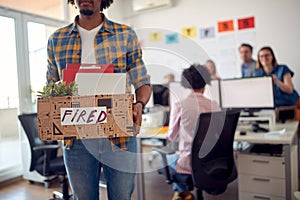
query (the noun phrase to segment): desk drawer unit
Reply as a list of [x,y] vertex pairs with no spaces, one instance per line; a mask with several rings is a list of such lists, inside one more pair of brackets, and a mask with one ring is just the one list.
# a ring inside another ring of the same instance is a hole
[[238,155],[238,170],[239,174],[248,174],[266,176],[266,177],[285,178],[285,166],[284,157],[264,156],[256,155],[252,155],[240,153]]
[[260,155],[251,154],[243,153],[238,153],[238,165],[239,199],[243,200],[254,199],[260,199],[265,200],[272,199],[285,199],[286,194],[285,190],[286,190],[285,186],[286,182],[285,177],[285,166],[284,157],[280,157]]
[[239,174],[239,191],[243,192],[247,192],[260,194],[276,196],[283,197],[285,197],[285,179],[274,178],[268,177],[259,176],[251,175]]
[[241,192],[239,198],[241,200],[284,200],[286,199],[282,197],[278,197],[269,195],[265,195],[252,193],[245,192]]

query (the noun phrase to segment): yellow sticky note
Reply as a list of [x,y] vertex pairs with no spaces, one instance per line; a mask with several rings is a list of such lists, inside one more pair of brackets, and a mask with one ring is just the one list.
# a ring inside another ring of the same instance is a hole
[[162,41],[162,33],[160,32],[154,32],[150,33],[150,40],[151,42],[155,42]]
[[187,28],[182,28],[182,32],[183,36],[188,37],[196,37],[196,27],[185,27]]

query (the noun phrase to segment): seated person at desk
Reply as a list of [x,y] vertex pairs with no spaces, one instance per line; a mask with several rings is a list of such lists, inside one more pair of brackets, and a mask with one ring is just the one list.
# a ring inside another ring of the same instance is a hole
[[257,67],[256,65],[257,70],[254,74],[254,76],[263,76],[272,75],[274,83],[274,85],[275,107],[295,105],[299,98],[298,94],[293,87],[292,78],[294,74],[286,65],[278,64],[273,51],[271,47],[265,46],[260,49],[258,53],[258,58]]
[[[179,173],[186,174],[191,174],[190,154],[193,137],[197,122],[197,117],[200,113],[216,111],[219,111],[220,109],[217,103],[208,99],[203,96],[204,88],[206,83],[210,83],[211,79],[210,75],[207,69],[203,66],[198,64],[194,64],[188,68],[183,71],[181,81],[182,85],[187,88],[192,89],[190,94],[184,99],[171,105],[170,121],[169,126],[169,130],[167,135],[167,139],[171,141],[179,141],[179,149],[177,153],[167,157],[169,165]],[[173,188],[175,192],[173,199],[180,199],[184,200],[187,199],[194,199],[193,195],[190,192],[185,186],[180,184],[174,183]]]
[[214,61],[209,59],[209,60],[206,61],[204,65],[207,69],[209,72],[211,76],[211,79],[214,80],[218,80],[222,79],[217,75],[216,68],[216,66],[214,62]]
[[174,74],[170,73],[168,75],[167,73],[164,77],[164,83],[167,84],[171,84],[169,83],[174,82],[175,78]]

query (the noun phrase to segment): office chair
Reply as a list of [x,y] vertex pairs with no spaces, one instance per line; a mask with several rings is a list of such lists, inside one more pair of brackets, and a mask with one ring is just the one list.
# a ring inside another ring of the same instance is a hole
[[203,190],[212,195],[217,195],[225,192],[228,184],[237,178],[237,171],[234,159],[233,146],[234,137],[240,113],[240,111],[234,110],[229,111],[224,111],[209,113],[204,113],[199,116],[198,125],[192,145],[191,158],[192,174],[194,185],[199,190]]
[[290,106],[281,106],[276,108],[275,111],[276,117],[276,121],[282,121],[280,122],[284,123],[288,120],[295,120],[296,118],[297,109],[297,105],[294,105]]
[[[51,142],[44,142],[40,140],[38,136],[38,132],[37,113],[33,113],[29,114],[22,114],[18,116],[18,117],[28,139],[30,147],[31,158],[30,169],[28,170],[32,171],[36,170],[40,175],[47,177],[55,175],[62,176],[61,187],[62,185],[62,193],[57,191],[53,191],[53,200],[57,199],[68,200],[72,197],[68,194],[68,186],[67,175],[64,163],[62,156],[57,156],[57,149],[59,148],[59,144],[55,141]],[[51,179],[46,179],[45,182],[47,186],[50,184]]]
[[224,111],[200,114],[191,149],[191,162],[192,174],[179,174],[171,168],[167,166],[167,162],[166,155],[171,153],[163,149],[152,149],[158,152],[162,155],[163,168],[158,170],[158,173],[166,175],[166,182],[169,184],[175,182],[183,184],[187,186],[190,191],[196,188],[197,200],[203,200],[202,191],[204,191],[212,195],[218,195],[224,193],[228,184],[237,178],[237,171],[234,159],[233,150],[233,145],[234,137],[240,113],[238,110],[232,110],[230,111]]

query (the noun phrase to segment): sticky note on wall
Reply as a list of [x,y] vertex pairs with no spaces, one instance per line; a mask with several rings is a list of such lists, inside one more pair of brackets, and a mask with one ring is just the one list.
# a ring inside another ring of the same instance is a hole
[[218,32],[222,32],[233,31],[234,29],[234,27],[233,20],[228,20],[226,21],[218,22]]
[[241,30],[241,29],[254,28],[255,26],[255,24],[254,17],[247,17],[249,18],[244,18],[238,19],[238,29]]
[[215,28],[213,27],[209,27],[205,28],[201,28],[200,31],[200,37],[201,39],[210,38],[214,38],[215,36]]
[[182,28],[182,32],[183,36],[188,37],[196,37],[196,27],[185,27],[187,28]]
[[160,32],[151,32],[149,38],[150,41],[153,42],[157,42],[162,41],[162,33]]
[[175,33],[171,34],[166,34],[165,37],[166,44],[174,44],[179,43],[179,38],[178,33]]

